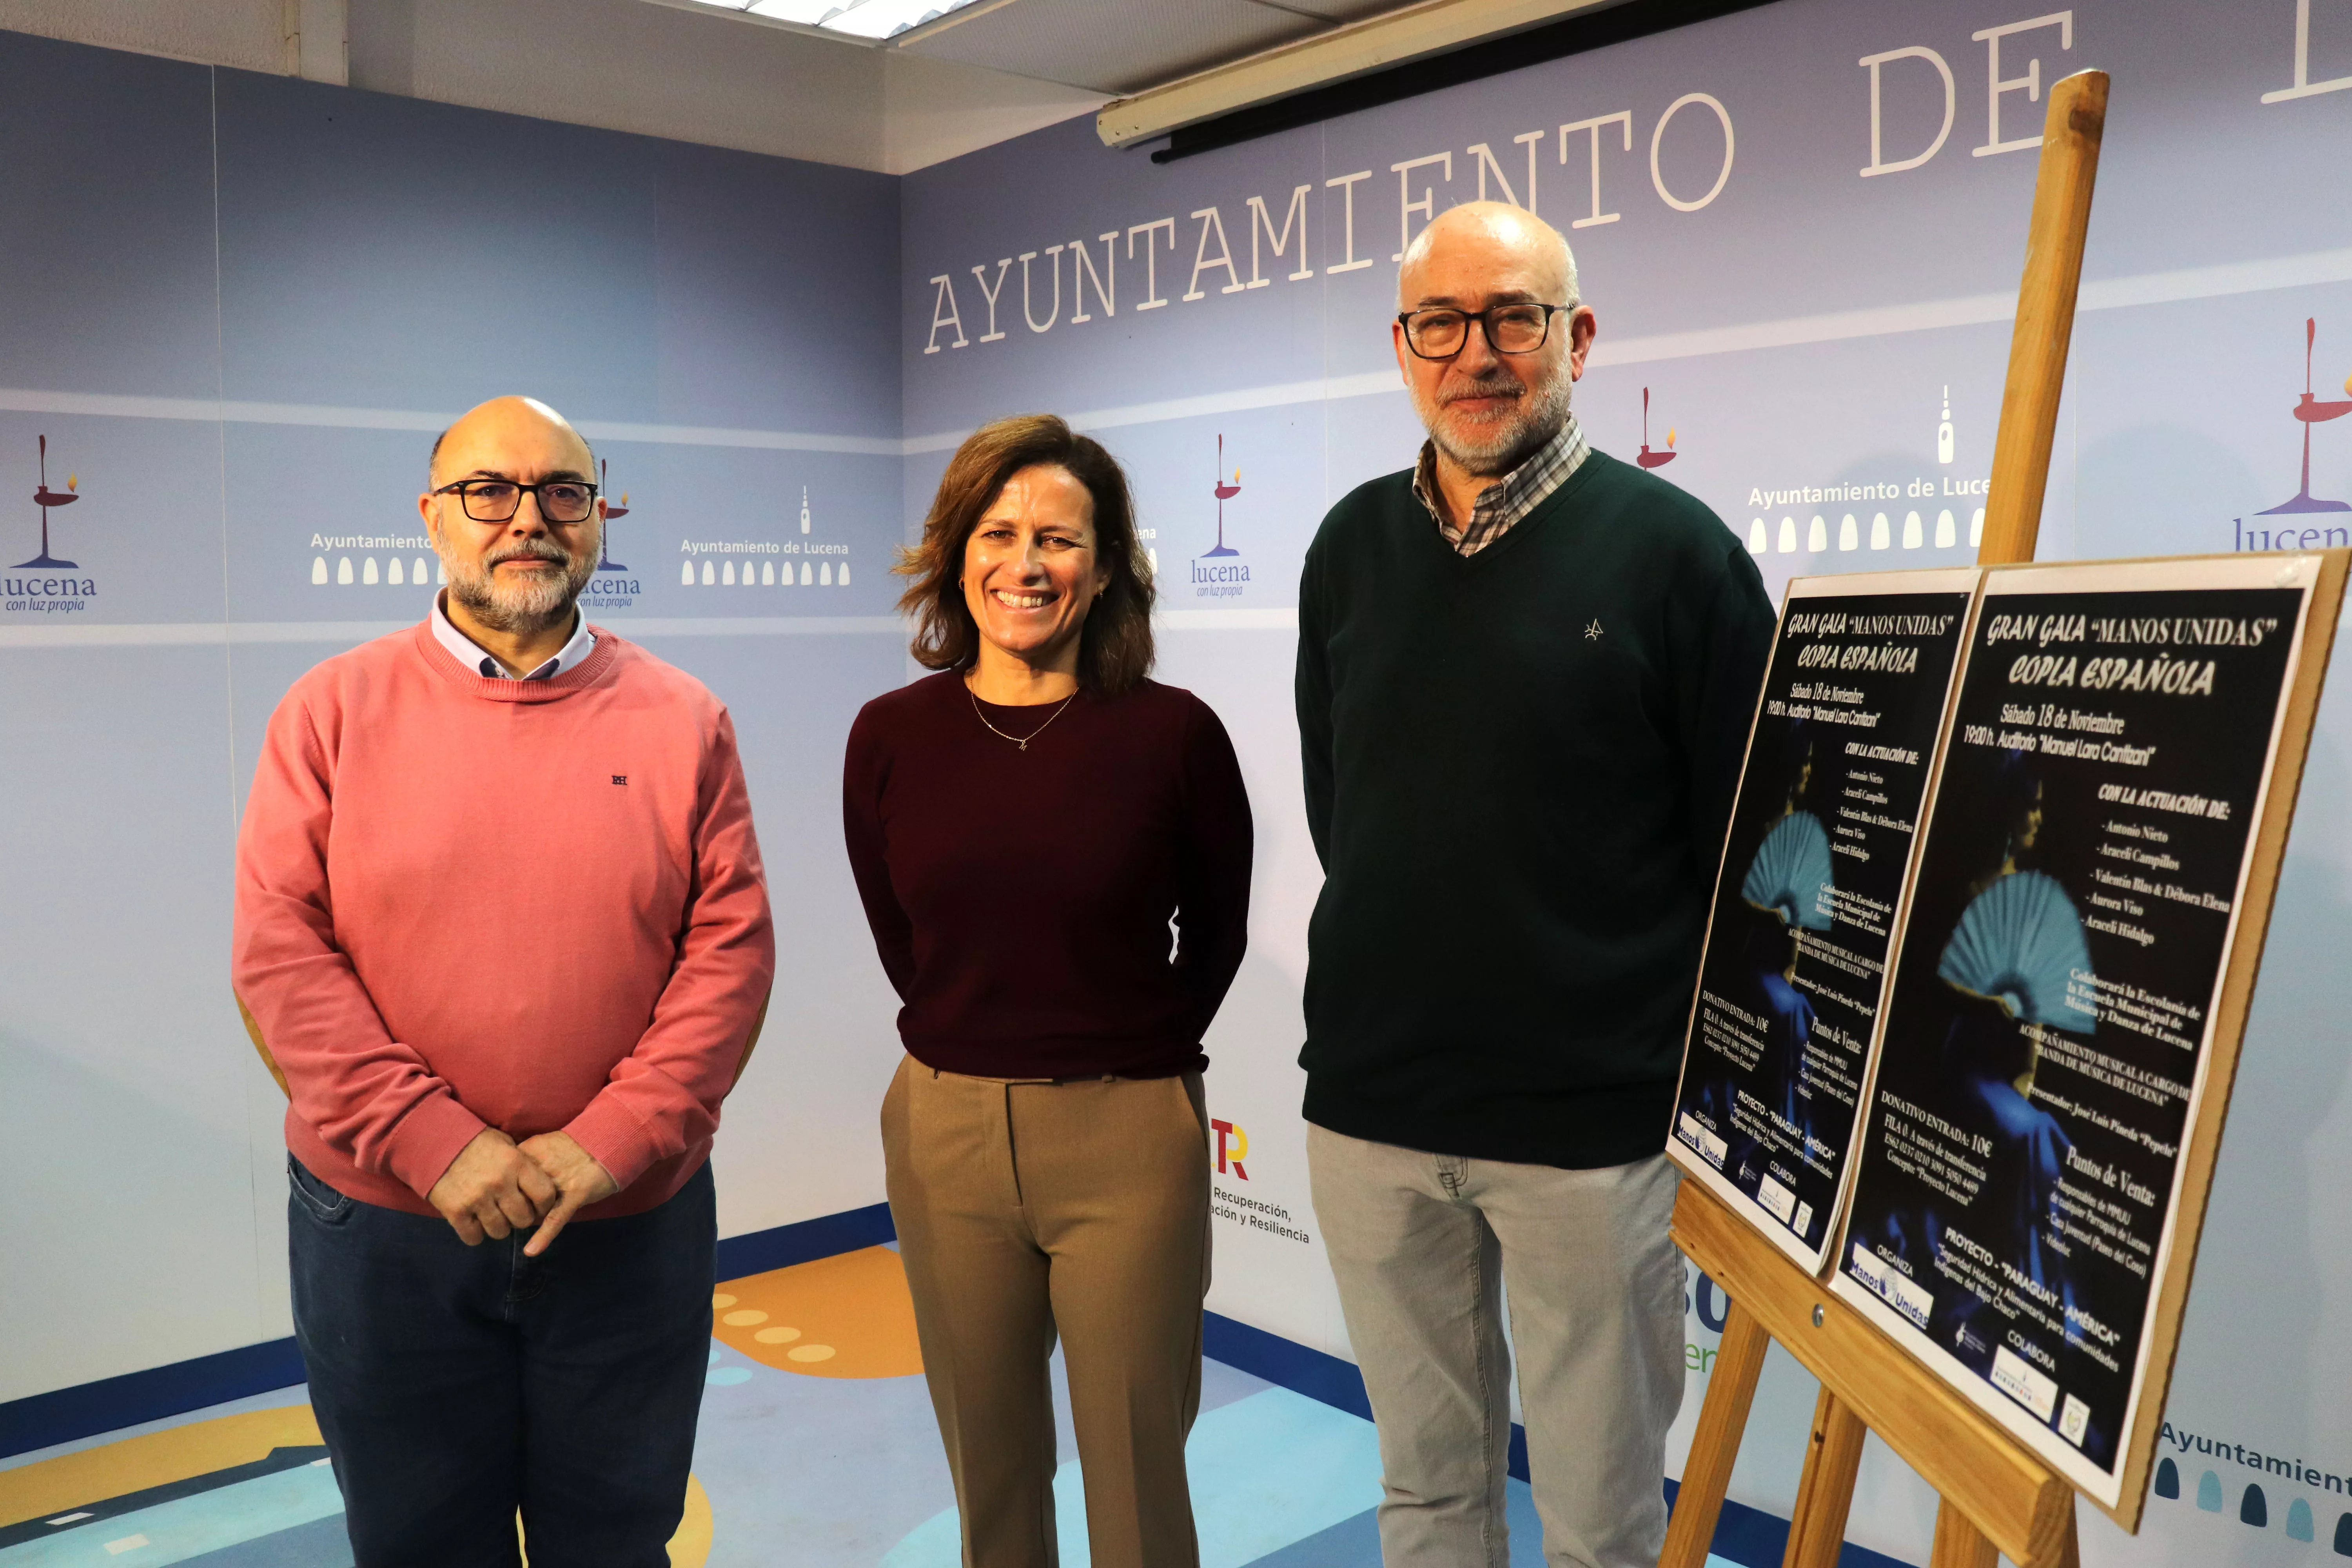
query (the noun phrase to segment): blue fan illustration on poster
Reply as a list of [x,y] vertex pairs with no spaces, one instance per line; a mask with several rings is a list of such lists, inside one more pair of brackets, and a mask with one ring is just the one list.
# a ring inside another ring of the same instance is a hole
[[1814,1007],[1794,982],[1801,951],[1794,934],[1799,929],[1823,931],[1832,928],[1834,872],[1827,831],[1811,812],[1792,808],[1810,781],[1811,767],[1810,740],[1801,742],[1805,757],[1789,812],[1766,835],[1740,884],[1743,901],[1779,923],[1778,931],[1766,921],[1751,944],[1751,993],[1765,1024],[1766,1051],[1776,1092],[1769,1101],[1774,1113],[1801,1137],[1811,1134],[1811,1099],[1799,1093],[1799,1078],[1814,1022]]
[[2015,1018],[2084,1034],[2093,1033],[2095,1023],[2095,1002],[2080,989],[2082,978],[2091,973],[2091,961],[2080,918],[2061,884],[2044,873],[2023,871],[1999,878],[1968,906],[1944,950],[1937,970],[1940,978],[1969,995],[1998,1001]]
[[1785,816],[1769,832],[1751,861],[1741,885],[1741,897],[1754,908],[1777,911],[1787,924],[1821,931],[1832,925],[1832,894],[1835,879],[1828,836],[1816,816],[1801,810]]
[[1759,1035],[1761,1074],[1755,1084],[1724,1093],[1719,1119],[1731,1129],[1724,1166],[1742,1188],[1762,1192],[1792,1220],[1796,1205],[1780,1195],[1795,1190],[1794,1171],[1755,1114],[1756,1107],[1788,1137],[1792,1153],[1811,1136],[1811,1099],[1801,1092],[1799,1080],[1816,1020],[1815,1004],[1797,982],[1802,953],[1797,931],[1831,930],[1835,874],[1828,833],[1810,807],[1816,791],[1818,748],[1811,723],[1801,719],[1788,723],[1778,737],[1777,819],[1765,830],[1739,882],[1739,900],[1747,909],[1738,991],[1749,1024]]

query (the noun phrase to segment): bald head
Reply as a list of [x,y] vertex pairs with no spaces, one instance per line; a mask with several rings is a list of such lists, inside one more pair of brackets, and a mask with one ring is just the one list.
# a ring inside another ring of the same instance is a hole
[[1447,289],[1465,274],[1493,279],[1486,292],[1520,291],[1550,303],[1567,303],[1578,300],[1578,279],[1570,246],[1559,231],[1528,211],[1507,203],[1482,201],[1458,205],[1437,216],[1414,237],[1404,253],[1399,274],[1399,306],[1406,310],[1434,300],[1433,289]]
[[509,478],[525,478],[494,463],[485,467],[463,459],[477,455],[509,459],[527,452],[552,461],[555,467],[576,467],[576,478],[593,482],[593,454],[586,442],[564,416],[538,398],[511,395],[493,398],[463,414],[436,439],[428,463],[429,489],[477,473]]

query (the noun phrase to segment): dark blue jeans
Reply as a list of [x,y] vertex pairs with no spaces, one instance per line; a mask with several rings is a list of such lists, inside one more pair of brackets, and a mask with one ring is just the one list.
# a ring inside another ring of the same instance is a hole
[[681,1518],[710,1342],[715,1238],[715,1189],[707,1165],[667,1202],[639,1215],[572,1224],[541,1258],[521,1256],[530,1231],[467,1248],[444,1221],[352,1200],[289,1158],[289,1247],[294,1318],[313,1405],[343,1494],[356,1568],[511,1568],[520,1562],[514,1520],[520,1510],[533,1568],[666,1568],[666,1544]]

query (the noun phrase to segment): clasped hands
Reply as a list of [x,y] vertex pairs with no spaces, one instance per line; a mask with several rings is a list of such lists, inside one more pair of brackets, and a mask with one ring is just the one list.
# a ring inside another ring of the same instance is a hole
[[486,1127],[465,1146],[428,1193],[427,1199],[469,1247],[488,1238],[503,1239],[517,1230],[539,1227],[523,1249],[525,1257],[540,1257],[580,1208],[614,1194],[621,1189],[611,1174],[568,1134],[560,1131],[535,1135],[519,1143],[497,1128]]

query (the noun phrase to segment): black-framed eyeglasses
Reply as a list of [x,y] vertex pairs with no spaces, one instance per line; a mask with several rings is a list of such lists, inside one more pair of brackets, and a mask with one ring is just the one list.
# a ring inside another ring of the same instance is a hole
[[1491,350],[1501,354],[1523,354],[1536,352],[1548,341],[1549,322],[1553,314],[1576,310],[1576,304],[1514,303],[1493,306],[1478,313],[1449,308],[1433,308],[1401,312],[1396,319],[1403,329],[1408,346],[1419,357],[1431,360],[1449,359],[1466,345],[1470,322],[1479,322]]
[[467,479],[445,486],[431,492],[435,495],[457,494],[468,519],[484,522],[505,522],[516,516],[524,493],[534,493],[541,518],[550,523],[574,523],[586,521],[592,513],[600,487],[593,483],[569,479],[546,480],[530,486],[502,479]]

